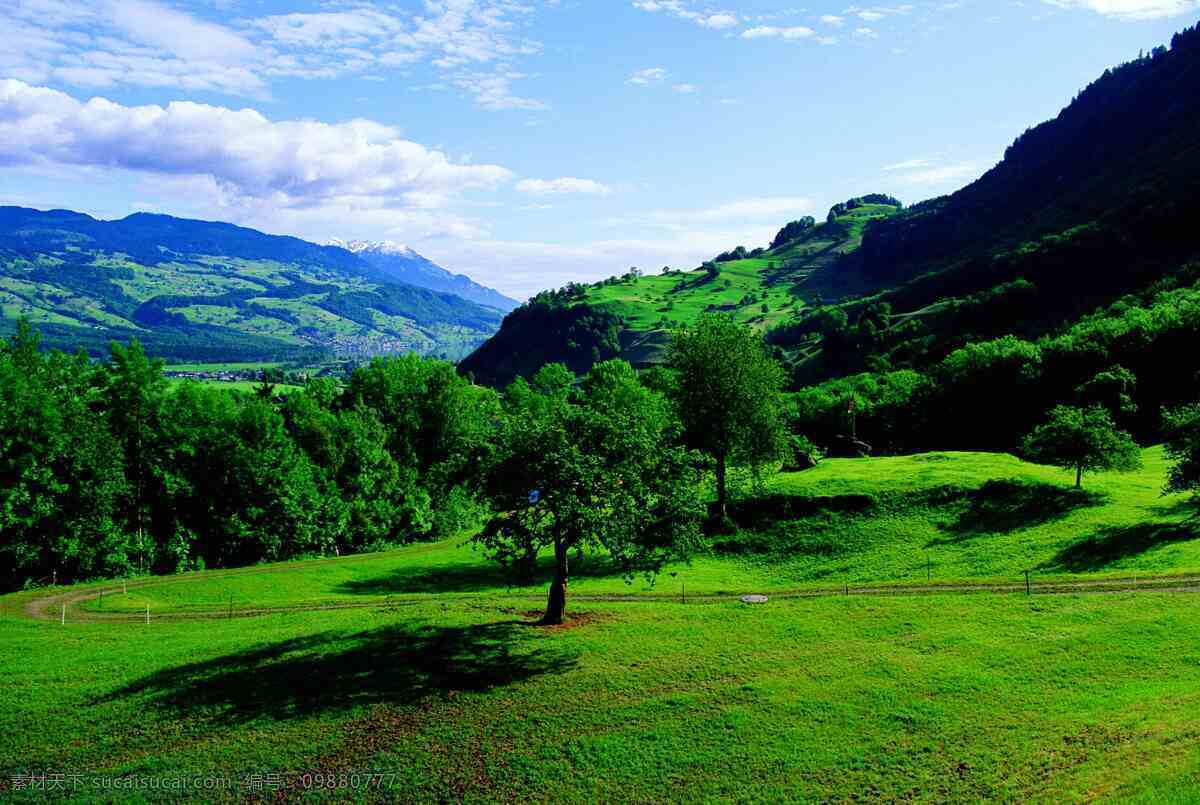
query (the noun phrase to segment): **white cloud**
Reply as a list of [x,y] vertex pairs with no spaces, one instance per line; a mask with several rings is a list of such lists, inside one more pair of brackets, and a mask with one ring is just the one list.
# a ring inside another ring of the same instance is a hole
[[916,158],[882,167],[885,172],[903,171],[909,171],[927,167],[934,164],[935,160],[931,158]]
[[360,46],[375,42],[382,38],[399,34],[404,30],[404,24],[395,17],[370,8],[357,8],[344,11],[315,13],[293,13],[271,16],[250,21],[250,25],[265,32],[277,42],[299,47],[313,48],[331,46]]
[[246,96],[265,96],[267,84],[259,63],[259,47],[240,33],[148,0],[103,0],[93,3],[78,3],[67,0],[16,0],[0,6],[0,24],[6,32],[4,48],[0,48],[0,68],[5,76],[36,82],[55,80],[86,87],[107,87],[119,84],[215,91]]
[[739,24],[739,20],[736,15],[725,13],[718,13],[703,18],[698,22],[703,26],[716,30],[720,30],[733,27]]
[[835,27],[842,27],[844,24],[844,18],[840,16],[827,14],[820,17],[820,21],[825,24]]
[[1183,15],[1200,10],[1200,1],[1196,0],[1042,0],[1047,4],[1062,8],[1085,8],[1100,14],[1128,21],[1146,20]]
[[652,83],[660,82],[665,79],[667,72],[664,68],[658,67],[636,71],[628,80],[628,83],[638,85],[646,85]]
[[777,38],[787,40],[807,39],[812,37],[816,34],[812,29],[804,26],[783,27],[765,26],[757,26],[746,30],[741,34],[742,38],[748,39],[763,38]]
[[530,179],[522,180],[516,184],[516,191],[537,196],[576,194],[605,196],[613,193],[612,188],[596,181],[571,177],[564,177],[552,180]]
[[853,6],[845,10],[844,15],[855,16],[865,21],[877,21],[889,16],[906,14],[914,10],[914,4],[902,4],[895,6],[878,6],[865,8]]
[[964,161],[946,164],[937,159],[923,158],[907,161],[884,167],[884,171],[891,174],[891,180],[905,186],[922,187],[948,186],[961,183],[965,180],[975,178],[980,172],[978,163],[971,161]]
[[537,111],[547,109],[548,105],[538,100],[524,97],[514,94],[511,89],[511,82],[526,77],[517,71],[473,72],[461,73],[450,79],[452,84],[470,93],[481,108],[496,111],[514,110]]
[[688,83],[681,83],[673,86],[672,89],[677,92],[683,94],[692,94],[698,91],[699,88],[696,85]]
[[12,0],[0,4],[0,23],[8,35],[0,56],[0,74],[36,83],[56,81],[91,88],[129,85],[214,91],[253,98],[269,97],[271,81],[280,78],[327,79],[349,74],[376,74],[424,63],[440,73],[444,82],[465,92],[485,109],[542,109],[546,104],[511,92],[509,83],[523,76],[512,68],[516,59],[540,52],[541,45],[522,34],[535,7],[515,0],[426,0],[418,14],[396,11],[392,6],[365,0],[347,8],[272,15],[219,24],[155,0]]
[[0,164],[19,165],[44,164],[125,170],[142,174],[199,179],[227,205],[259,202],[285,208],[311,208],[329,204],[401,209],[435,209],[466,190],[493,187],[510,179],[512,173],[499,166],[454,163],[441,152],[401,138],[393,128],[363,119],[333,125],[310,120],[271,121],[253,109],[238,110],[189,102],[129,107],[98,97],[83,103],[64,93],[11,80],[0,81]]
[[688,3],[683,0],[634,0],[633,6],[641,10],[651,12],[662,12],[713,30],[723,30],[737,26],[740,22],[740,17],[735,13],[727,11],[699,11],[692,9]]

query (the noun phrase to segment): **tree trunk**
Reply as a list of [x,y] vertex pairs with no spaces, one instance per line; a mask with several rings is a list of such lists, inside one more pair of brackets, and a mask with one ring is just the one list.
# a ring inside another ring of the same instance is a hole
[[717,516],[722,523],[727,517],[727,477],[726,458],[724,452],[717,455],[716,477],[717,491]]
[[561,541],[556,541],[555,550],[556,565],[554,578],[549,591],[547,608],[541,623],[543,625],[558,625],[563,623],[565,614],[568,576],[568,559],[566,547],[562,545]]
[[1078,465],[1076,469],[1077,470],[1075,488],[1080,490],[1082,486],[1082,478],[1083,470],[1082,465]]

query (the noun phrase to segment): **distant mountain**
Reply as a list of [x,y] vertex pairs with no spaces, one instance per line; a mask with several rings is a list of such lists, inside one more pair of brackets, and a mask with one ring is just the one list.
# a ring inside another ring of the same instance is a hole
[[52,346],[103,353],[109,340],[140,339],[152,354],[174,359],[218,361],[253,360],[312,360],[322,356],[355,357],[406,351],[460,358],[499,327],[501,312],[454,295],[392,280],[378,266],[349,251],[231,225],[142,213],[107,222],[75,212],[0,206],[0,329],[11,329],[19,316],[32,320]]
[[489,306],[505,312],[515,309],[520,304],[516,300],[509,298],[490,288],[477,284],[465,275],[450,272],[406,246],[389,241],[376,242],[368,241],[345,241],[335,238],[330,240],[330,244],[351,252],[375,267],[390,281],[405,283],[441,292],[451,293],[475,303]]

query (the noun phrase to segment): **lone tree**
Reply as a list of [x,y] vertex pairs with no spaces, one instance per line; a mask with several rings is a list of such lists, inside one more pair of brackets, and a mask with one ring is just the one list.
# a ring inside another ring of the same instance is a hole
[[628,363],[615,360],[597,364],[575,389],[572,374],[561,364],[546,365],[528,382],[518,378],[505,392],[505,417],[499,435],[501,461],[492,469],[488,485],[499,515],[475,538],[497,562],[531,574],[540,551],[553,549],[554,575],[542,624],[561,624],[565,613],[570,554],[582,555],[586,549],[603,550],[629,579],[637,572],[654,573],[670,558],[686,556],[696,544],[703,507],[696,491],[700,483],[693,458],[678,442],[679,428],[665,396],[642,385]]
[[693,327],[679,332],[672,343],[669,354],[669,365],[678,373],[673,393],[687,445],[712,457],[716,466],[717,516],[723,521],[727,515],[727,470],[730,465],[760,465],[786,456],[790,445],[782,413],[781,392],[786,378],[782,367],[770,357],[763,341],[750,330],[721,315],[705,315]]
[[1195,404],[1164,411],[1164,431],[1166,435],[1165,447],[1167,455],[1173,462],[1167,481],[1166,492],[1185,492],[1200,493],[1200,405]]
[[1138,446],[1129,434],[1116,428],[1111,414],[1103,406],[1095,405],[1084,408],[1059,405],[1051,411],[1047,422],[1039,426],[1022,441],[1022,453],[1032,461],[1076,470],[1076,488],[1081,488],[1084,473],[1099,471],[1132,471],[1141,467],[1141,455]]

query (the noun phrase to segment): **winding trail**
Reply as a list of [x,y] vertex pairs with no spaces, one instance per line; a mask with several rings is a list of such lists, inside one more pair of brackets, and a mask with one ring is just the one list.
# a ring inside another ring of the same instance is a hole
[[[1033,595],[1102,594],[1138,592],[1200,593],[1200,575],[1162,575],[1076,580],[1056,580],[1039,583],[1035,578],[1027,591],[1025,582],[1007,583],[979,582],[809,587],[779,590],[705,593],[686,595],[662,592],[594,594],[571,594],[571,602],[712,604],[739,601],[745,595],[765,594],[770,599],[810,599],[854,596],[903,597],[954,594],[1029,594]],[[436,601],[460,603],[543,602],[545,594],[541,591],[516,593],[388,595],[341,601],[317,601],[261,606],[189,608],[150,614],[153,621],[212,620],[253,617],[277,614],[411,606]],[[77,606],[105,595],[195,581],[195,575],[144,578],[128,582],[68,589],[29,599],[21,609],[27,617],[37,620],[58,620],[65,608],[71,622],[145,622],[146,615],[138,612],[102,612],[81,609]],[[243,576],[287,571],[291,565],[221,571],[221,575]]]

